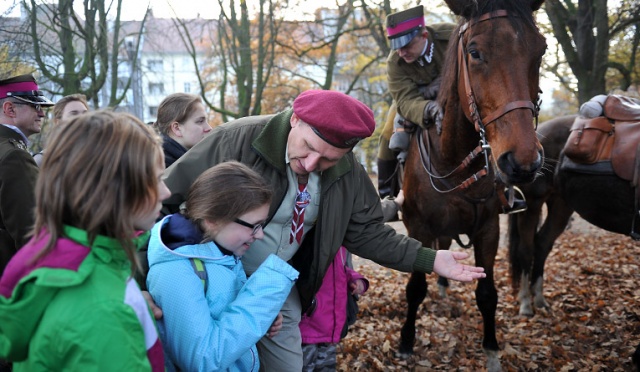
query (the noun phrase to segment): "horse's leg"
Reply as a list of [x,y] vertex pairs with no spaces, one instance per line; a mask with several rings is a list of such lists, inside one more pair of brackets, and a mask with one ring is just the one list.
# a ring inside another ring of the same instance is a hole
[[532,285],[531,290],[534,297],[534,303],[537,308],[544,308],[548,310],[549,306],[544,297],[543,290],[544,266],[547,258],[550,253],[555,241],[565,230],[570,220],[573,211],[564,201],[558,193],[553,193],[547,200],[547,217],[539,231],[535,236],[535,243],[534,260],[531,275]]
[[509,255],[513,288],[518,291],[518,300],[520,304],[519,314],[526,316],[533,316],[533,312],[530,287],[531,269],[533,265],[534,257],[534,238],[541,214],[543,201],[535,200],[528,198],[528,208],[524,212],[509,216]]
[[[449,282],[447,278],[439,276],[437,282],[438,286],[438,290],[440,298],[447,298],[447,290],[449,286]],[[441,237],[436,240],[436,247],[433,248],[438,250],[442,249],[447,250],[451,247],[452,239],[448,237]]]
[[495,320],[498,298],[494,280],[494,265],[498,247],[499,235],[499,229],[498,216],[496,215],[495,221],[489,221],[491,225],[481,239],[474,241],[474,250],[476,265],[484,268],[486,274],[485,278],[479,280],[475,293],[476,297],[477,305],[483,317],[483,322],[484,334],[482,343],[484,352],[487,357],[487,370],[490,372],[501,371],[501,367],[498,352],[499,348],[496,336],[496,326]]
[[401,330],[401,341],[399,351],[399,357],[404,359],[413,353],[413,348],[415,340],[415,326],[418,308],[426,296],[427,290],[426,275],[423,273],[413,272],[406,286],[406,298],[408,306],[407,315],[405,322]]

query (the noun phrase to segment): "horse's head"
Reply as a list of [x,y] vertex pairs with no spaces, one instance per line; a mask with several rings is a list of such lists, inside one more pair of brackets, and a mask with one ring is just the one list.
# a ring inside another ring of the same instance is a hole
[[462,18],[456,34],[451,38],[446,65],[456,65],[457,69],[448,69],[445,73],[439,100],[445,109],[444,130],[460,133],[460,121],[466,122],[466,130],[477,131],[491,148],[492,161],[497,177],[507,184],[520,184],[532,181],[542,164],[542,148],[535,134],[535,124],[538,115],[539,71],[542,58],[546,48],[545,40],[536,27],[532,12],[540,8],[544,0],[504,0],[498,1],[446,0],[451,10]]

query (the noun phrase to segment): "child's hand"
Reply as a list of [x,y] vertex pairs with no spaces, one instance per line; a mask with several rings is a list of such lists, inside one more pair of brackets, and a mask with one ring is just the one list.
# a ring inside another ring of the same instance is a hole
[[282,327],[283,323],[283,317],[282,313],[279,312],[276,318],[269,329],[267,333],[268,338],[272,338],[278,334]]
[[156,304],[148,291],[141,291],[143,296],[145,299],[154,316],[155,319],[157,320],[161,319],[163,315],[162,311]]
[[349,283],[349,288],[351,292],[351,294],[360,295],[364,293],[366,288],[366,287],[365,283],[363,279],[358,279],[354,280]]

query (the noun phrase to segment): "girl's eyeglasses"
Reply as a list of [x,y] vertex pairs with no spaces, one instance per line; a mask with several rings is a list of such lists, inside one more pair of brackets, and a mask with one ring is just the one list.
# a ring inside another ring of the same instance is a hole
[[265,222],[259,223],[254,225],[242,220],[238,218],[236,218],[232,221],[241,225],[249,228],[252,229],[251,235],[254,236],[259,230],[264,228]]

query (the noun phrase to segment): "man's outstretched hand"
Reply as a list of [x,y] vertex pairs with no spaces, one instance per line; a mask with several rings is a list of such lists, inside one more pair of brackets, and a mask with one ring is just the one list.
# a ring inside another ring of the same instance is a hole
[[465,259],[469,256],[467,253],[461,252],[457,252],[446,250],[438,250],[434,262],[433,271],[439,275],[447,278],[464,282],[469,282],[478,279],[485,278],[484,268],[462,264],[456,261]]

